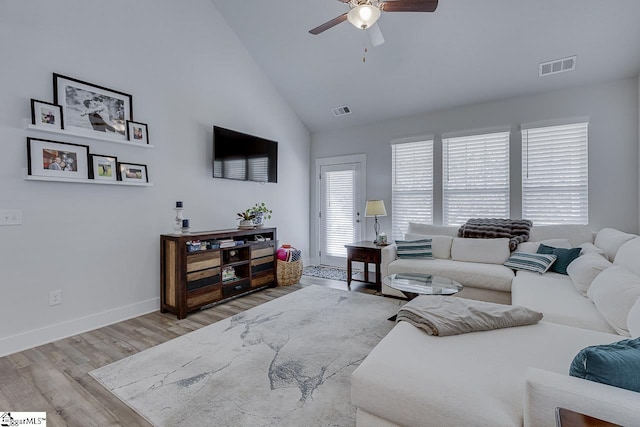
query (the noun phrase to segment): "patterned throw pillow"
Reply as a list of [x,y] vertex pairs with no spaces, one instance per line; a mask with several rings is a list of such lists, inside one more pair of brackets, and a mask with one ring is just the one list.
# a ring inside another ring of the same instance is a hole
[[419,240],[407,241],[397,240],[396,242],[398,258],[409,259],[434,259],[432,251],[432,239],[421,239]]
[[567,268],[570,263],[574,260],[579,257],[581,252],[582,248],[576,248],[570,249],[558,248],[540,244],[540,245],[537,251],[538,254],[551,254],[556,255],[557,259],[553,265],[551,266],[550,270],[557,273],[567,275]]
[[554,255],[541,254],[515,251],[511,256],[503,265],[515,270],[523,270],[536,272],[541,274],[546,272],[558,258]]

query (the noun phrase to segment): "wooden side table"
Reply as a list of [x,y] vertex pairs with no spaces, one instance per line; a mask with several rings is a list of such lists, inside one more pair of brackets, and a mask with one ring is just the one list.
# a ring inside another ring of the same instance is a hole
[[[381,251],[383,247],[376,244],[370,241],[361,241],[346,245],[345,246],[347,250],[347,282],[349,290],[352,279],[354,281],[374,284],[377,291],[381,291],[381,276],[380,272],[381,264]],[[364,267],[363,280],[352,278],[352,262],[364,262]],[[375,264],[375,281],[369,281],[369,264]]]
[[556,421],[558,427],[622,427],[617,424],[615,424],[572,411],[564,408],[556,408]]

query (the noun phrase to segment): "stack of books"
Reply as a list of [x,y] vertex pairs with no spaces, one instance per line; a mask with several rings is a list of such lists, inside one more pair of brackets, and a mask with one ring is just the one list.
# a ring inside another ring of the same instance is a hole
[[234,240],[232,239],[223,239],[219,240],[215,240],[214,242],[219,245],[220,248],[224,248],[233,247],[236,245]]

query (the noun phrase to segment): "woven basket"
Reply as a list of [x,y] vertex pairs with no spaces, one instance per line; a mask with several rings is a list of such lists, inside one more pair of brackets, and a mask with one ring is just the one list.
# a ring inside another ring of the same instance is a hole
[[303,266],[302,260],[291,262],[286,262],[281,260],[277,260],[277,286],[286,286],[299,283],[301,276],[302,276]]

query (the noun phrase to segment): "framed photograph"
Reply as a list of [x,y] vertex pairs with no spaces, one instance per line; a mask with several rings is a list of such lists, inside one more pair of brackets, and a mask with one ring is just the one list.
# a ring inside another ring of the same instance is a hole
[[95,154],[90,154],[90,160],[89,164],[90,170],[90,178],[95,180],[114,181],[118,181],[117,157]]
[[63,115],[61,106],[47,102],[33,99],[31,99],[31,112],[32,124],[38,127],[53,129],[63,129]]
[[65,143],[28,137],[27,141],[28,175],[60,178],[83,179],[88,179],[89,173],[88,165],[89,151],[89,147],[85,145]]
[[126,182],[131,182],[148,183],[148,178],[147,167],[146,165],[130,163],[122,163],[118,162],[118,169],[120,176],[121,181]]
[[54,93],[54,103],[61,106],[63,114],[62,116],[64,129],[73,131],[90,136],[98,136],[126,141],[127,137],[126,121],[133,120],[132,107],[132,96],[124,93],[54,73],[53,77]]
[[148,128],[147,124],[138,122],[131,121],[127,121],[127,132],[128,140],[134,143],[143,144],[149,144],[148,133]]

